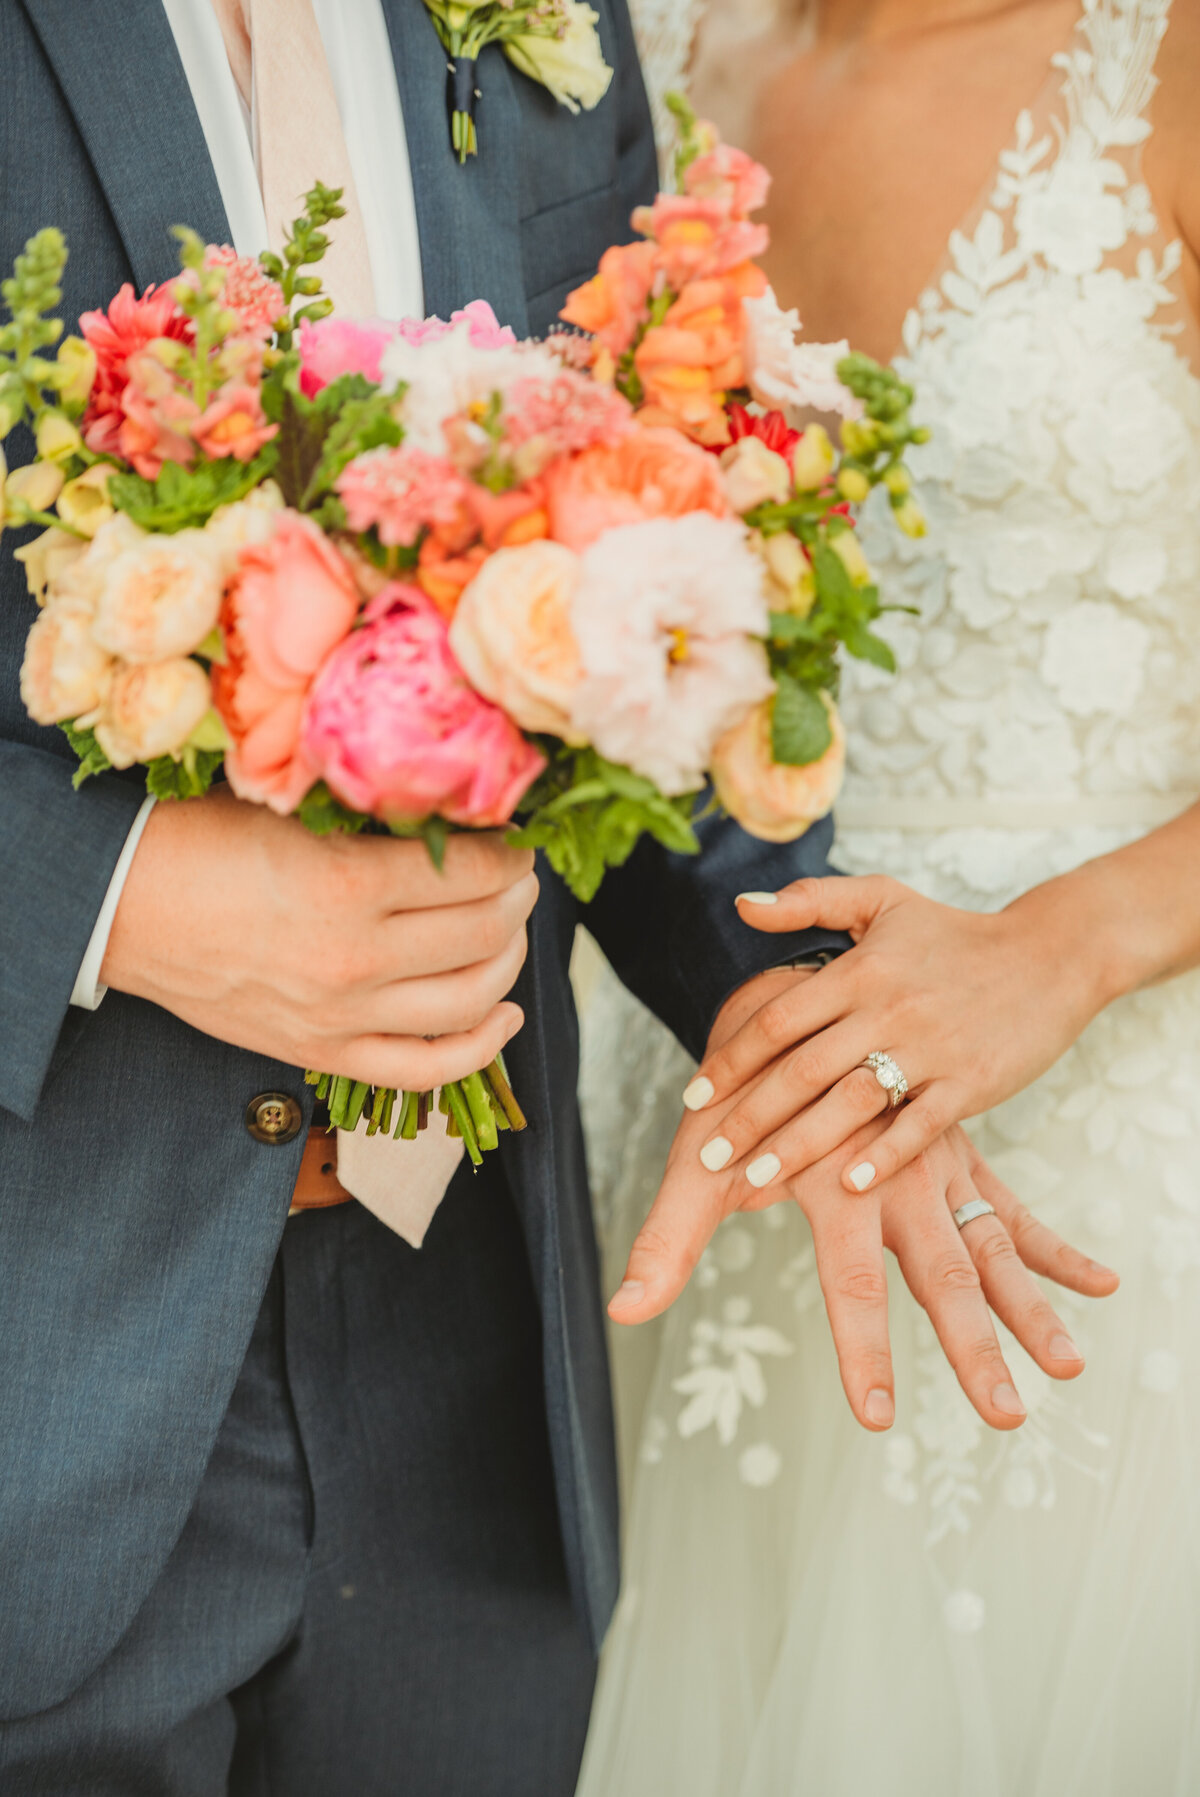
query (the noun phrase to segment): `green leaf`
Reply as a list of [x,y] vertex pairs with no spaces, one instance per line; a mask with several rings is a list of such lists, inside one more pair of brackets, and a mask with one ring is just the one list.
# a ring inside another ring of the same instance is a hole
[[890,646],[885,640],[859,625],[847,625],[843,634],[847,651],[857,658],[868,662],[889,673],[896,672],[895,656]]
[[178,761],[170,756],[158,757],[146,764],[146,785],[148,793],[160,800],[184,799],[202,796],[209,788],[223,761],[223,750],[200,750],[185,747]]
[[353,834],[362,830],[369,821],[366,816],[347,807],[334,797],[325,783],[321,781],[316,784],[301,801],[297,811],[298,818],[313,834],[324,836],[334,832]]
[[785,675],[779,679],[772,709],[772,749],[774,760],[781,764],[797,766],[807,765],[820,759],[832,743],[832,730],[828,713],[820,695]]
[[112,765],[106,753],[98,742],[92,729],[78,730],[72,723],[64,723],[60,726],[71,747],[80,759],[80,765],[73,777],[73,785],[77,791],[88,778],[109,770]]
[[392,835],[406,839],[418,839],[424,841],[435,868],[441,873],[444,863],[446,846],[451,830],[450,824],[442,816],[435,815],[417,822],[403,821],[390,822],[388,827]]
[[549,745],[550,765],[525,799],[520,827],[508,835],[516,845],[540,850],[577,898],[586,903],[593,898],[608,868],[624,864],[644,835],[650,835],[671,852],[696,854],[700,845],[691,821],[697,794],[668,799],[649,780],[601,757],[592,749],[570,750],[559,744]]
[[833,608],[854,607],[855,591],[849,575],[840,557],[824,543],[817,543],[811,553],[819,593],[823,602]]
[[247,464],[228,457],[216,461],[202,460],[191,470],[168,460],[154,483],[130,471],[113,475],[107,489],[114,505],[143,529],[162,534],[173,534],[184,529],[202,527],[219,507],[234,503],[244,498],[272,472],[276,453],[274,443]]

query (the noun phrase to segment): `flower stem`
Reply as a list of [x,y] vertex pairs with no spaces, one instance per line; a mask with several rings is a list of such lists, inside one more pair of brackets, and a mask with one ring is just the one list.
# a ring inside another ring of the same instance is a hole
[[516,1099],[516,1095],[508,1082],[508,1072],[499,1054],[489,1067],[485,1068],[483,1076],[495,1094],[500,1107],[514,1130],[528,1129],[529,1121]]
[[468,1155],[475,1167],[482,1165],[482,1154],[471,1112],[460,1081],[442,1086],[442,1094],[448,1104],[449,1112],[461,1134]]
[[482,1074],[476,1072],[460,1082],[463,1093],[469,1108],[480,1148],[485,1151],[493,1149],[498,1145],[498,1132],[495,1118]]

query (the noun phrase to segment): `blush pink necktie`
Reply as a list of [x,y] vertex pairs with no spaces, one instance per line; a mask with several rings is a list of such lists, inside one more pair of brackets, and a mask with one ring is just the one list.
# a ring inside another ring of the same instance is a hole
[[318,181],[342,189],[346,215],[329,227],[330,247],[319,269],[326,291],[344,317],[372,317],[376,308],[366,237],[332,79],[311,0],[213,0],[235,80],[251,114],[255,162],[264,204],[270,247],[280,251],[286,228],[300,210],[304,193]]

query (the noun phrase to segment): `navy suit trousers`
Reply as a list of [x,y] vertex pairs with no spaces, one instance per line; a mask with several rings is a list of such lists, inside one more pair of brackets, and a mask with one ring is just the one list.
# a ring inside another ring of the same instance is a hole
[[547,1433],[539,1317],[521,1231],[501,1179],[460,1170],[418,1254],[355,1203],[289,1221],[241,1374],[193,1509],[162,1574],[116,1650],[65,1703],[0,1728],[0,1791],[11,1797],[435,1797],[571,1797],[593,1692],[594,1660],[568,1594]]

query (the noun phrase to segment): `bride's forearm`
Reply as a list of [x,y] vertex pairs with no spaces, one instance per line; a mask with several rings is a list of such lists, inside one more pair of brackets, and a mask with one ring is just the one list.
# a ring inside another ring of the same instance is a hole
[[1126,993],[1169,979],[1200,964],[1200,807],[1199,803],[1168,824],[1120,850],[1098,858],[1029,892],[1008,908],[1008,916],[1030,932],[1049,936],[1044,947],[1072,958],[1086,983],[1096,1012]]

